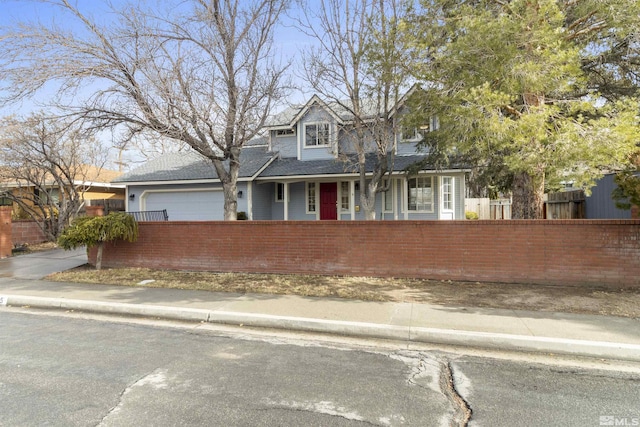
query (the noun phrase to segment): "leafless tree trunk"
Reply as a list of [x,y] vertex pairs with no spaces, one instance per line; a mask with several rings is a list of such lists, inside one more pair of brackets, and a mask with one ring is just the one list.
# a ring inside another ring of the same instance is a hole
[[61,231],[76,217],[84,202],[84,195],[92,181],[96,181],[107,157],[107,153],[89,132],[76,124],[71,125],[58,119],[48,119],[41,115],[34,115],[24,120],[9,118],[0,121],[0,191],[17,206],[20,211],[36,221],[49,240],[55,240]]
[[235,191],[242,147],[259,132],[281,90],[285,66],[274,62],[272,51],[272,32],[288,0],[199,0],[158,2],[155,9],[148,9],[142,3],[113,10],[115,19],[103,16],[98,20],[83,12],[78,3],[67,0],[47,0],[59,9],[58,22],[69,23],[69,28],[60,28],[55,24],[22,24],[0,34],[0,82],[7,82],[5,101],[17,100],[36,95],[46,83],[60,84],[55,106],[75,117],[92,120],[100,127],[126,126],[129,136],[148,135],[157,138],[169,138],[185,144],[212,161],[223,187],[225,196],[225,220],[236,219],[237,195]]
[[[359,172],[360,190],[360,203],[367,219],[375,219],[375,202],[377,193],[387,191],[389,183],[384,183],[385,176],[393,171],[394,148],[397,125],[394,114],[400,91],[405,81],[402,56],[402,42],[396,30],[398,21],[402,13],[399,0],[327,0],[320,3],[317,13],[306,12],[305,18],[299,22],[301,28],[318,42],[319,46],[305,54],[305,71],[306,79],[312,87],[328,100],[349,112],[353,119],[340,131],[355,153],[355,166]],[[367,174],[367,157],[373,157],[373,174]]]

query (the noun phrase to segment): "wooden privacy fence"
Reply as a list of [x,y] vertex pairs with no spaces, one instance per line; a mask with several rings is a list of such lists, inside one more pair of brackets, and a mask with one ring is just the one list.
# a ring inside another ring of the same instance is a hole
[[511,201],[507,199],[471,198],[465,198],[465,212],[474,212],[478,214],[478,219],[484,220],[488,220],[511,219]]
[[585,195],[583,190],[575,190],[573,191],[569,191],[547,194],[547,201],[545,202],[546,214],[547,219],[585,219]]
[[121,212],[125,211],[125,200],[119,199],[96,199],[94,200],[87,200],[86,203],[87,206],[102,206],[104,209],[104,214],[106,215],[110,212]]

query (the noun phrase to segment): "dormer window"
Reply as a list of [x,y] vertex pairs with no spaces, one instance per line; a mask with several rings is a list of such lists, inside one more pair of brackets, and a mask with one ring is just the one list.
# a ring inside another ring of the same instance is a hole
[[410,142],[417,141],[421,139],[420,136],[418,129],[414,127],[408,126],[404,126],[401,128],[400,139],[401,141]]
[[278,137],[294,136],[295,134],[295,130],[293,129],[279,129],[275,131],[275,136]]
[[304,124],[304,139],[305,137],[304,145],[307,147],[315,147],[328,146],[330,143],[330,127],[329,123],[315,123],[311,124]]

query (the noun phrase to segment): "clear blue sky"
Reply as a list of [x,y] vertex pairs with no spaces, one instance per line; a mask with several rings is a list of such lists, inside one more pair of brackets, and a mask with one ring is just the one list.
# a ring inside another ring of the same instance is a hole
[[[20,21],[29,21],[40,20],[46,23],[53,21],[63,27],[69,24],[65,19],[59,8],[45,2],[18,0],[0,0],[0,27],[10,25]],[[275,35],[275,48],[285,60],[293,59],[299,60],[301,50],[308,48],[314,42],[308,37],[293,26],[292,20],[285,16],[282,20],[282,25],[277,27]],[[80,6],[83,11],[95,17],[108,19],[111,9],[106,5],[104,0],[75,0]],[[295,2],[292,2],[292,8],[288,11],[288,15],[297,16],[300,12]],[[306,6],[311,9],[315,9],[321,0],[311,0],[306,2]],[[305,95],[296,94],[293,102],[301,102],[305,101]],[[125,0],[110,0],[115,7],[129,2]]]

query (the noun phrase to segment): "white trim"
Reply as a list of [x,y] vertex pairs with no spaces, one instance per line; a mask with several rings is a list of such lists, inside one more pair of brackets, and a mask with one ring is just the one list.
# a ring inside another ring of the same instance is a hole
[[250,182],[255,180],[269,165],[275,161],[277,156],[273,155],[272,156],[261,168],[259,168],[250,178],[244,179],[238,179],[237,182]]
[[[455,178],[449,175],[438,176],[439,186],[439,205],[438,219],[455,219]],[[451,199],[452,209],[444,209],[444,182],[445,178],[450,179],[451,188],[450,191],[451,195]],[[451,215],[451,218],[442,218],[446,215],[447,216]]]
[[[338,219],[340,219],[341,215],[344,213],[349,213],[351,209],[352,199],[349,188],[349,181],[338,181],[339,185],[338,186],[338,202],[339,206],[338,213]],[[342,202],[342,198],[343,194],[342,187],[343,183],[347,184],[347,190],[346,192],[348,197],[349,197],[348,201],[348,205],[347,209],[343,209]]]
[[[305,181],[305,213],[309,215],[315,214],[317,219],[319,219],[319,210],[320,212],[319,205],[319,183],[314,181]],[[310,183],[314,185],[315,199],[315,211],[309,211],[309,187]]]
[[252,193],[252,189],[253,183],[248,181],[247,186],[247,214],[248,220],[253,220],[253,212]]
[[[301,181],[309,179],[312,180],[338,180],[348,178],[356,178],[360,175],[356,172],[352,173],[332,174],[299,175],[283,176],[257,177],[254,179],[257,181],[274,181],[278,180],[285,181]],[[419,175],[430,175],[435,176],[439,174],[457,174],[471,171],[469,170],[457,169],[455,170],[425,171],[419,172]],[[398,177],[401,177],[405,175],[405,171],[395,171],[390,175]],[[364,176],[370,177],[373,173],[369,173]]]
[[[187,179],[183,180],[156,181],[123,181],[122,184],[129,186],[146,186],[169,185],[178,185],[201,184],[217,184],[222,182],[216,178],[215,179],[211,178],[212,179],[205,179],[191,180]],[[249,182],[254,180],[254,177],[245,177],[241,178],[238,178],[237,182]]]
[[[278,138],[283,138],[288,137],[295,136],[297,132],[296,132],[295,128],[287,127],[288,128],[280,129],[274,129],[275,137]],[[278,135],[278,131],[290,131],[291,133],[280,135]]]
[[[274,195],[275,197],[275,203],[283,203],[285,198],[284,191],[284,186],[285,184],[281,182],[276,182],[274,183],[275,187]],[[278,199],[278,186],[281,185],[282,185],[282,199]]]
[[[302,148],[306,150],[306,149],[310,149],[327,148],[332,146],[332,129],[331,122],[327,121],[317,121],[315,122],[306,122],[302,124],[303,126],[302,132],[303,136]],[[306,128],[310,126],[316,126],[316,137],[319,134],[318,129],[320,125],[324,126],[325,124],[327,127],[327,144],[307,145],[306,140],[307,133],[306,132]]]
[[197,192],[213,192],[222,191],[222,188],[192,188],[190,189],[164,189],[148,190],[144,190],[140,195],[139,199],[139,203],[140,211],[146,211],[146,198],[148,194],[159,193],[174,193]]
[[284,187],[284,191],[283,212],[283,219],[288,221],[289,217],[289,183],[283,183]]
[[301,161],[301,151],[302,139],[301,135],[302,133],[300,129],[301,124],[299,121],[296,125],[297,129],[296,133],[297,159],[299,161]]
[[351,220],[355,220],[355,180],[351,180],[350,183],[350,197],[351,207],[350,205]]
[[333,117],[335,121],[342,124],[343,120],[323,101],[316,95],[314,94],[310,99],[290,121],[290,126],[293,126],[294,123],[298,123],[307,112],[312,108],[313,104],[317,104],[326,111]]
[[[423,174],[418,175],[409,177],[405,179],[405,191],[406,191],[404,199],[405,199],[404,207],[407,213],[417,214],[434,213],[435,209],[436,198],[435,191],[437,191],[437,186],[439,181],[438,176]],[[409,192],[408,181],[415,178],[431,178],[431,210],[409,210],[408,206]]]
[[404,218],[404,220],[408,220],[409,211],[408,210],[408,179],[404,179],[403,182],[401,194],[402,210]]
[[417,127],[413,127],[413,134],[410,138],[405,138],[404,132],[400,128],[399,137],[400,143],[413,143],[421,141],[423,139]]

